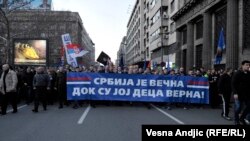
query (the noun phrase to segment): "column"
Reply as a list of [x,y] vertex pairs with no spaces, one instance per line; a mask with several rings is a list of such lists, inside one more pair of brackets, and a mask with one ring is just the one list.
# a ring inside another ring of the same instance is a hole
[[226,37],[226,65],[227,69],[229,67],[235,69],[236,69],[239,67],[238,64],[238,59],[239,61],[238,54],[238,47],[239,49],[238,43],[238,39],[239,35],[238,30],[239,27],[238,22],[238,0],[227,0],[227,26]]
[[194,27],[193,23],[189,22],[187,25],[187,59],[186,57],[187,61],[187,68],[186,68],[187,70],[193,68],[194,62]]
[[177,48],[176,55],[176,60],[175,64],[176,62],[176,67],[181,68],[179,67],[183,67],[181,64],[181,32],[177,30],[176,31],[176,44]]
[[203,15],[203,42],[202,59],[202,66],[207,70],[212,68],[212,38],[212,17],[211,13],[207,12],[206,11]]

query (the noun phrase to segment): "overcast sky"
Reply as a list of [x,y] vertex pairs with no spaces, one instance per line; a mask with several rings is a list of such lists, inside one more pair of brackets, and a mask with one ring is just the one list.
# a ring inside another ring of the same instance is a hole
[[62,11],[68,10],[74,12],[79,12],[83,22],[83,24],[88,33],[95,44],[96,50],[96,58],[98,57],[101,51],[103,51],[109,55],[114,62],[117,57],[117,52],[121,43],[123,36],[126,36],[127,26],[128,21],[133,7],[135,3],[135,0],[53,0],[53,5],[55,10],[64,10]]

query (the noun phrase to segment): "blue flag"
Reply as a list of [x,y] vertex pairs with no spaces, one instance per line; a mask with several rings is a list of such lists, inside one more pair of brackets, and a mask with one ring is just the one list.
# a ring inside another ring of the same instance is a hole
[[217,51],[215,60],[215,64],[220,64],[220,63],[222,59],[223,50],[225,49],[225,45],[224,34],[223,27],[220,32],[220,34],[218,42]]

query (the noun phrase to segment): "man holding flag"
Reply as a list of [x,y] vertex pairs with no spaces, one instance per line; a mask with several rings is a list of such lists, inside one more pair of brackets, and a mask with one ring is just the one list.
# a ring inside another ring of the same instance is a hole
[[223,49],[224,50],[226,48],[224,38],[224,32],[222,27],[220,33],[220,34],[218,42],[217,51],[215,60],[215,64],[220,64],[222,60]]

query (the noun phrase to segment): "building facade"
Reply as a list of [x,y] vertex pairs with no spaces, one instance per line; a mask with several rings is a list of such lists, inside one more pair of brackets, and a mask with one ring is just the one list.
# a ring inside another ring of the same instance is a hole
[[143,6],[142,0],[136,0],[136,1],[128,23],[127,26],[127,50],[126,48],[127,64],[131,65],[134,64],[135,64],[141,60],[142,56],[141,52],[142,48],[142,40],[141,36],[142,28],[142,18],[141,14],[142,10],[142,4]]
[[[236,69],[240,66],[240,62],[246,59],[250,60],[249,28],[249,11],[250,1],[246,0],[186,0],[186,3],[182,3],[179,7],[180,8],[171,18],[176,22],[176,38],[177,42],[176,57],[176,63],[178,67],[183,67],[189,69],[203,67],[206,69],[215,68],[221,68],[230,67]],[[223,52],[222,56],[222,60],[220,64],[215,64],[215,60],[219,38],[220,32],[223,28],[226,48]]]
[[171,0],[137,0],[129,20],[127,27],[128,31],[127,32],[127,65],[137,65],[141,66],[146,61],[150,61],[156,64],[161,64],[169,61],[170,62],[175,63],[175,50],[177,49],[176,40],[175,26],[175,22],[169,18],[178,11],[178,2],[180,1],[175,0],[169,1]]
[[151,55],[151,61],[155,63],[155,64],[159,64],[169,62],[172,64],[175,64],[175,57],[176,43],[175,22],[170,19],[171,16],[177,11],[178,11],[178,1],[174,0],[152,0],[150,4],[150,33],[150,38],[149,43],[150,41],[150,46],[149,51]]
[[[73,43],[80,45],[90,52],[82,57],[78,58],[78,63],[87,67],[95,63],[95,51],[94,44],[86,31],[84,27],[81,19],[78,13],[74,12],[51,11],[29,10],[18,10],[9,17],[10,27],[11,46],[13,46],[13,39],[47,39],[48,41],[49,50],[48,53],[49,59],[48,66],[57,66],[60,64],[61,58],[62,41],[61,36],[62,34],[69,33],[71,37]],[[0,50],[1,62],[0,63],[4,63],[5,49],[4,40],[0,40]],[[4,25],[0,24],[0,36],[6,36],[6,29]],[[10,56],[14,56],[13,51],[12,51]]]
[[127,66],[128,64],[127,65],[128,60],[127,62],[126,49],[127,49],[126,46],[127,45],[126,40],[127,39],[126,36],[124,36],[121,43],[120,44],[119,51],[118,49],[117,55],[116,66],[122,66],[120,65]]

